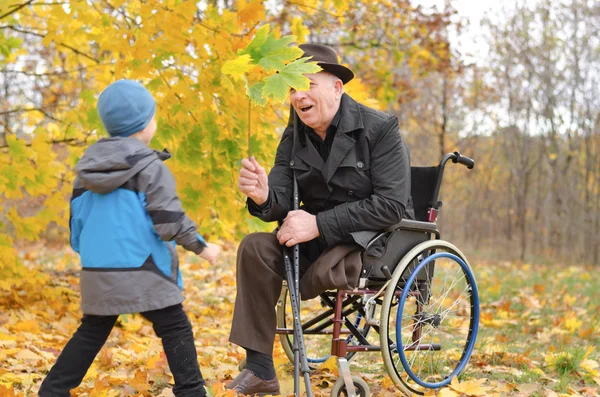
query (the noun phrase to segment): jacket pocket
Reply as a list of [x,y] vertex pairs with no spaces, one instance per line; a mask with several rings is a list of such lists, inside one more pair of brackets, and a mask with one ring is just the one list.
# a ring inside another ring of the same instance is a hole
[[347,156],[342,162],[329,183],[340,189],[344,189],[348,199],[352,201],[354,200],[368,198],[373,192],[373,186],[368,162],[356,159],[356,156]]
[[178,268],[179,264],[178,257],[176,249],[175,244],[171,242],[167,242],[164,244],[166,244],[169,250],[170,256],[171,254],[171,271],[170,278],[176,283],[177,283],[178,273]]

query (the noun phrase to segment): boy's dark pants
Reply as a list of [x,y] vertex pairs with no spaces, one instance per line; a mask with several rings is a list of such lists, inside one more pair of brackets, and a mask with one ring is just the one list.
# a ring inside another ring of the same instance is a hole
[[[175,380],[175,385],[172,391],[176,397],[198,397],[205,396],[204,381],[198,365],[196,350],[191,326],[187,316],[183,310],[180,304],[162,309],[140,313],[152,323],[154,330],[161,339],[168,363]],[[80,326],[63,350],[42,384],[38,395],[42,397],[70,397],[69,391],[79,385],[96,356],[106,341],[116,321],[118,316],[106,316],[84,315]]]

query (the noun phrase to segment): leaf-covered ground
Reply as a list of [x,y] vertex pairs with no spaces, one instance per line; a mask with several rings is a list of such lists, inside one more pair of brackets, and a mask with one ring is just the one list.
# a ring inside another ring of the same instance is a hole
[[[507,263],[484,263],[473,261],[482,301],[481,329],[474,354],[465,373],[448,388],[438,391],[439,396],[481,396],[485,395],[520,396],[561,396],[572,395],[595,396],[600,394],[599,360],[600,294],[598,287],[600,269],[563,265],[541,266]],[[71,251],[39,249],[23,255],[28,269],[19,277],[5,277],[0,280],[0,396],[35,396],[43,378],[79,322],[78,259]],[[200,364],[211,394],[217,396],[232,395],[222,389],[224,384],[238,372],[237,365],[245,354],[227,341],[235,294],[234,247],[229,247],[218,265],[212,266],[191,256],[184,256],[185,306],[194,328]],[[171,396],[172,379],[159,341],[148,322],[137,315],[121,316],[106,345],[74,395],[87,396]],[[358,354],[351,363],[352,371],[366,379],[375,396],[395,396],[399,394],[385,373],[379,353]],[[334,362],[330,360],[311,376],[316,396],[328,396],[337,376]],[[275,360],[284,395],[293,395],[291,366],[279,345],[275,352]]]

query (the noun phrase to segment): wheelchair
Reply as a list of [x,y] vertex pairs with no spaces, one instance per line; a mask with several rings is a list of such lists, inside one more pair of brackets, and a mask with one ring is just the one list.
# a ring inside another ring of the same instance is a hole
[[[332,388],[331,396],[366,397],[370,395],[369,386],[363,379],[350,373],[348,362],[359,352],[381,352],[385,369],[399,391],[408,396],[425,394],[427,390],[443,387],[463,371],[472,353],[477,336],[479,321],[479,300],[476,281],[468,261],[462,252],[452,244],[441,239],[435,222],[442,203],[438,199],[445,166],[449,160],[473,169],[474,160],[455,152],[445,155],[436,167],[411,167],[412,186],[411,190],[416,220],[403,220],[398,224],[383,231],[371,240],[362,254],[363,265],[358,287],[352,290],[328,291],[320,295],[320,305],[315,300],[304,302],[301,313],[302,327],[309,365],[312,369],[332,356],[336,356],[340,377]],[[277,307],[277,333],[287,357],[294,363],[292,319],[288,291],[285,282]]]

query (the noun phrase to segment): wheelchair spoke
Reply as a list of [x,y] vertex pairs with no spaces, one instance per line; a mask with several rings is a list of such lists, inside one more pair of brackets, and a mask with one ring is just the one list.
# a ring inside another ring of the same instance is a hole
[[442,309],[441,308],[444,302],[451,290],[451,289],[461,281],[465,279],[464,273],[463,275],[460,279],[453,281],[449,288],[447,289],[445,294],[443,296],[441,295],[437,298],[435,302],[432,303],[428,306],[432,307],[440,301],[440,305],[438,309]]
[[439,256],[422,265],[418,275],[413,275],[411,285],[407,284],[408,276],[403,276],[398,284],[399,289],[411,288],[407,296],[404,291],[404,300],[394,312],[398,314],[395,319],[391,318],[389,328],[393,328],[397,320],[402,323],[390,337],[396,340],[406,359],[404,363],[411,369],[411,373],[403,370],[402,357],[399,349],[392,361],[397,375],[405,386],[417,394],[422,394],[425,389],[414,381],[415,378],[430,384],[444,381],[465,359],[461,351],[465,349],[471,337],[472,297],[471,281],[458,263],[451,259]]
[[[463,301],[456,300],[448,309],[444,310],[445,311],[439,314],[442,315],[443,315],[442,322],[452,310],[451,309],[458,305],[460,303],[465,302]],[[467,286],[465,290],[463,293],[470,288]],[[462,296],[462,292],[461,295],[458,297]]]

